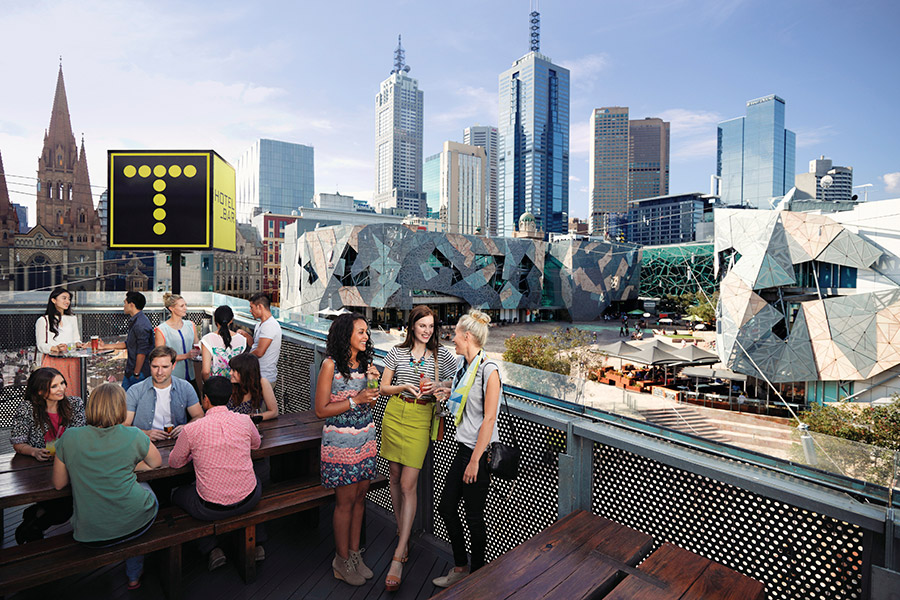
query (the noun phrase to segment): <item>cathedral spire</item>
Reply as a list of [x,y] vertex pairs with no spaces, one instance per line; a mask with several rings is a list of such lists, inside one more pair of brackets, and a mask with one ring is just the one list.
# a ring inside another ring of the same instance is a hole
[[48,140],[54,145],[62,146],[64,148],[74,147],[76,144],[72,130],[63,75],[62,64],[60,63],[49,128],[47,135]]
[[3,236],[3,240],[8,240],[8,234],[14,234],[18,232],[18,216],[10,200],[2,158],[0,154],[0,231],[6,232]]

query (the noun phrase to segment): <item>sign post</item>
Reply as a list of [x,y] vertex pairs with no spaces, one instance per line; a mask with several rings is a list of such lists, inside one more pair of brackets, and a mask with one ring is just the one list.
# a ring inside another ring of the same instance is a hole
[[236,193],[234,168],[212,150],[188,151],[108,150],[109,222],[109,249],[148,249],[171,252],[172,292],[181,293],[181,256],[183,251],[217,250],[234,252],[236,248]]

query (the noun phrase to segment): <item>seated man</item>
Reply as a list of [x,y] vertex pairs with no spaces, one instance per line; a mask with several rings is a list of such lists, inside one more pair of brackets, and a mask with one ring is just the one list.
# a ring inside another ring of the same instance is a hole
[[[172,495],[172,501],[198,520],[212,521],[241,514],[251,510],[260,500],[262,487],[254,472],[250,451],[260,447],[261,438],[250,416],[230,411],[226,406],[232,394],[232,383],[224,377],[215,376],[208,379],[204,386],[203,408],[208,411],[203,419],[187,424],[168,457],[169,466],[179,468],[193,460],[196,479],[194,483],[177,488]],[[200,551],[209,553],[208,569],[212,571],[225,563],[225,554],[216,544],[216,536],[199,539]],[[262,560],[265,554],[261,545],[256,547],[256,560]]]
[[[178,436],[188,421],[204,417],[194,386],[185,380],[172,377],[177,354],[173,349],[166,346],[158,346],[149,353],[148,358],[150,365],[151,377],[133,385],[127,390],[126,401],[127,412],[124,425],[137,427],[145,432],[153,442]],[[169,426],[171,431],[164,431]]]

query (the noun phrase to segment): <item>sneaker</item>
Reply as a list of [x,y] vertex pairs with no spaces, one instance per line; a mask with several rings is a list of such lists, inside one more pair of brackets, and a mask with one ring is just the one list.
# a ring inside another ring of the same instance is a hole
[[364,562],[361,555],[361,551],[350,551],[350,557],[355,564],[357,570],[366,580],[373,578],[374,574],[368,566]]
[[265,560],[266,556],[264,547],[260,546],[255,546],[255,561],[260,562]]
[[366,581],[364,577],[357,571],[355,563],[352,558],[342,559],[337,553],[332,563],[334,578],[342,580],[351,585],[356,586],[360,586],[364,585]]
[[469,574],[468,566],[464,571],[457,571],[456,568],[451,568],[447,575],[433,579],[433,584],[438,587],[445,588],[449,587],[468,576]]
[[226,557],[223,551],[219,548],[214,548],[210,553],[209,557],[208,566],[208,570],[212,571],[222,566],[226,563]]

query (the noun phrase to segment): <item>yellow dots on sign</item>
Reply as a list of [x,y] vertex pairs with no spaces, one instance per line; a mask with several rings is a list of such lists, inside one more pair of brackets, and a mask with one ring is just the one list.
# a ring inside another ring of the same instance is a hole
[[124,168],[123,172],[126,177],[131,178],[135,176],[137,172],[137,169],[133,165],[129,165]]
[[195,176],[197,172],[197,170],[195,166],[191,165],[186,165],[188,166],[185,166],[183,171],[185,176],[189,178],[191,178]]
[[153,211],[153,216],[155,220],[160,221],[164,220],[166,216],[166,211],[162,208],[158,208]]
[[164,194],[159,193],[155,195],[154,194],[153,200],[154,204],[158,206],[163,206],[166,202],[166,198]]
[[146,178],[147,177],[151,174],[151,170],[149,166],[145,165],[142,165],[138,170],[138,174],[142,177]]
[[166,186],[166,185],[165,181],[161,179],[157,179],[157,180],[153,182],[153,189],[157,192],[161,192],[165,190]]
[[169,167],[168,172],[171,177],[176,178],[180,176],[182,171],[180,166],[176,165],[173,165]]
[[158,222],[153,226],[153,230],[155,234],[159,235],[163,235],[166,231],[166,227],[164,223]]
[[161,165],[156,165],[153,170],[153,174],[157,177],[161,177],[165,175],[167,171],[165,166]]

